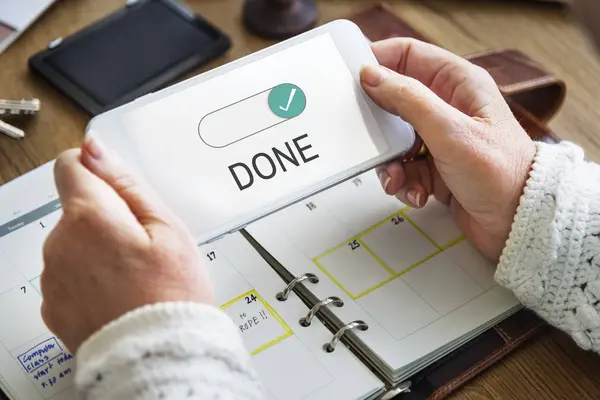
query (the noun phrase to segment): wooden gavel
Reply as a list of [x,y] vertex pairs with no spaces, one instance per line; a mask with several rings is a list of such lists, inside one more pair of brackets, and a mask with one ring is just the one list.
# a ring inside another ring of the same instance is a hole
[[285,39],[311,29],[316,24],[317,18],[317,8],[315,0],[245,0],[243,7],[243,20],[245,25],[252,33],[265,38],[278,40]]

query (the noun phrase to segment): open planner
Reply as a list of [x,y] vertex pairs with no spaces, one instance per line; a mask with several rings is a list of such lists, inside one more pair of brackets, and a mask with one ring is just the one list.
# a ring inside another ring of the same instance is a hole
[[[517,309],[517,300],[493,282],[494,265],[486,261],[463,239],[444,208],[433,203],[422,210],[413,210],[383,194],[374,170],[362,175],[263,219],[244,230],[201,247],[215,287],[218,304],[236,323],[270,399],[366,399],[379,397],[388,388],[400,384],[412,374],[463,343]],[[40,314],[41,297],[39,279],[43,266],[42,249],[45,237],[60,218],[61,208],[53,183],[52,162],[0,187],[0,322],[0,386],[10,399],[74,399],[72,383],[75,368],[73,355],[45,327]]]
[[[446,208],[432,199],[424,209],[415,210],[384,194],[374,171],[369,171],[259,220],[244,229],[200,247],[215,286],[217,305],[235,322],[270,400],[350,400],[373,399],[388,400],[397,395],[398,400],[441,399],[516,348],[544,326],[541,321],[494,281],[495,265],[477,252],[461,234]],[[12,400],[74,400],[75,358],[45,326],[40,315],[41,296],[39,277],[43,268],[42,249],[45,238],[61,216],[61,206],[53,183],[52,161],[0,187],[0,400],[3,392]],[[489,70],[522,126],[534,140],[555,142],[559,140],[546,124],[560,107],[565,94],[565,84],[517,50],[499,49],[466,56],[473,62]],[[352,17],[370,39],[375,40],[396,36],[424,37],[382,5],[376,5]]]

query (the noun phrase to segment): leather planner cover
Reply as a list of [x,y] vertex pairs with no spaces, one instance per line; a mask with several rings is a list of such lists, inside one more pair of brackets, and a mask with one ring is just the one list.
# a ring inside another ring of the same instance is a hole
[[[507,319],[488,330],[459,349],[448,355],[411,378],[410,392],[397,395],[398,400],[442,399],[510,353],[527,340],[548,326],[530,310],[522,309]],[[566,89],[564,82],[548,73],[543,67],[518,50],[506,48],[499,48],[473,54],[464,55],[465,58],[487,70],[493,77],[516,117],[523,127],[534,140],[555,143],[559,140],[547,124],[559,109],[565,97]],[[429,39],[394,13],[384,2],[347,17],[357,24],[370,41],[376,41],[396,37],[409,37],[432,43]]]

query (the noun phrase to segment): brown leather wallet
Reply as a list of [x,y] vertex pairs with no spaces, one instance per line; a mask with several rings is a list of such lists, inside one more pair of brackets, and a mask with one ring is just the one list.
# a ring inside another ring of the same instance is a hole
[[[397,395],[397,400],[443,399],[470,380],[510,353],[527,340],[548,326],[530,310],[522,309],[513,315],[412,377],[410,392]],[[518,50],[506,48],[500,48],[463,56],[478,66],[487,70],[494,79],[518,121],[534,140],[555,143],[560,141],[547,124],[560,108],[565,97],[566,89],[565,83],[548,72],[539,64]],[[359,26],[368,39],[375,41],[396,37],[409,37],[432,43],[423,34],[393,13],[390,7],[383,3],[361,11],[347,18]]]

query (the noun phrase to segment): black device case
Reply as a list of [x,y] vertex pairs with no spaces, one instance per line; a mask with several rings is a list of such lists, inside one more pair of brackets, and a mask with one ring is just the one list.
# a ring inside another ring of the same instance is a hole
[[[165,87],[178,77],[195,68],[203,65],[226,52],[231,46],[231,40],[226,34],[201,17],[174,0],[140,0],[128,2],[126,6],[92,24],[70,36],[54,40],[46,49],[32,56],[29,60],[29,66],[32,71],[44,77],[53,86],[73,100],[85,110],[94,116],[108,110],[129,102],[144,95]],[[49,61],[54,53],[69,45],[85,39],[103,29],[112,23],[143,7],[151,5],[153,3],[160,3],[168,7],[186,22],[190,22],[206,35],[210,36],[213,40],[211,45],[205,46],[191,56],[163,70],[142,84],[111,102],[104,104],[52,66]]]

